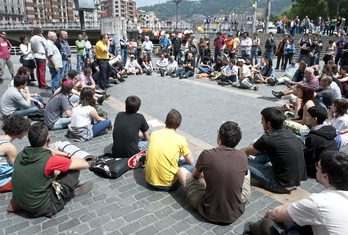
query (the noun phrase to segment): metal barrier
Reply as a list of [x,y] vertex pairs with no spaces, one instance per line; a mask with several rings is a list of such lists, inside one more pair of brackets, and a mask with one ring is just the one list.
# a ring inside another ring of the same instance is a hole
[[[31,24],[27,23],[19,24],[4,24],[0,25],[0,29],[5,30],[11,30],[26,29],[28,30],[33,28],[38,27],[45,29],[78,29],[81,27],[80,22],[72,22],[70,23],[55,23],[35,24]],[[96,22],[90,22],[92,23],[87,22],[86,25],[86,29],[100,29],[100,21]]]

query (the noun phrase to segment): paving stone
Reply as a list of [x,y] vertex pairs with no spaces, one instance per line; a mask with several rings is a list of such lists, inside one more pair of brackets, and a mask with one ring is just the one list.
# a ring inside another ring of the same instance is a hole
[[39,234],[41,231],[41,227],[38,225],[34,226],[32,226],[28,228],[26,228],[23,230],[18,232],[19,235],[35,234]]
[[89,213],[89,212],[87,208],[83,208],[78,210],[71,212],[70,211],[68,215],[72,218],[77,218],[82,215]]
[[145,210],[141,209],[137,210],[125,216],[124,215],[124,219],[128,222],[129,222],[140,219],[143,216],[147,214]]
[[126,207],[120,208],[115,211],[114,211],[109,214],[113,219],[117,219],[121,217],[125,216],[133,211],[133,210],[132,206],[128,206]]
[[158,230],[155,226],[151,225],[152,226],[147,227],[136,233],[136,234],[141,235],[152,235],[157,233],[158,231]]
[[111,212],[119,209],[120,207],[115,203],[111,204],[107,204],[109,205],[103,208],[101,208],[95,211],[96,212],[98,216],[102,216],[102,215],[111,213]]
[[88,231],[90,231],[89,225],[86,223],[82,223],[84,224],[80,224],[74,227],[68,231],[67,230],[67,234],[83,234]]
[[187,231],[188,234],[193,235],[200,235],[205,232],[204,231],[202,228],[201,228],[197,226],[194,227]]
[[114,220],[107,223],[102,226],[105,231],[115,231],[117,230],[125,224],[124,220],[122,219],[116,219],[118,220]]
[[80,219],[82,222],[86,222],[91,220],[95,218],[96,218],[96,214],[93,212],[89,212],[91,213],[85,214],[84,215],[80,217]]
[[163,219],[162,219],[155,223],[155,225],[158,229],[162,230],[169,227],[175,223],[175,220],[171,217],[167,217]]
[[180,232],[185,231],[189,228],[191,227],[187,222],[183,221],[182,221],[178,223],[173,226],[174,230],[175,230],[179,233]]
[[124,234],[130,234],[136,231],[141,227],[139,223],[140,222],[133,222],[135,223],[131,223],[121,228],[121,232]]
[[96,229],[90,231],[84,234],[87,235],[99,235],[103,234],[102,230],[100,228],[96,228]]
[[6,234],[10,234],[26,228],[29,226],[29,222],[27,221],[17,224],[15,224],[6,228]]
[[177,233],[174,229],[170,228],[168,229],[160,232],[156,235],[176,235]]
[[95,228],[103,225],[104,223],[105,225],[105,222],[110,220],[110,217],[107,215],[99,217],[98,217],[89,221],[88,224],[89,224],[91,228]]
[[97,196],[93,197],[93,199],[95,202],[106,199],[107,197],[107,195],[103,193],[104,194],[101,194]]
[[171,215],[175,220],[179,220],[179,221],[184,219],[185,218],[191,214],[185,210],[179,210],[181,211],[171,214]]
[[167,208],[164,208],[155,213],[156,216],[160,219],[172,214],[173,212],[173,210],[169,207],[165,207]]
[[148,215],[140,219],[140,222],[142,226],[146,226],[155,222],[155,221],[159,221],[158,220],[155,216],[151,215]]
[[75,218],[76,219],[73,219],[64,223],[60,224],[58,228],[59,232],[61,232],[72,228],[80,224],[80,221],[79,220]]
[[42,229],[44,230],[53,226],[56,226],[68,220],[69,219],[67,215],[63,215],[54,219],[48,220],[48,221],[43,223],[42,225]]

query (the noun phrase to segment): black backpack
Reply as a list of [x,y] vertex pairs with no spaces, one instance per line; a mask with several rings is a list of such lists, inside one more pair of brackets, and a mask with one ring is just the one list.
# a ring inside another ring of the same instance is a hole
[[128,158],[117,158],[119,159],[113,158],[110,154],[106,154],[104,155],[98,156],[95,161],[91,163],[89,169],[97,174],[97,175],[109,178],[115,179],[119,177],[129,170],[128,162]]

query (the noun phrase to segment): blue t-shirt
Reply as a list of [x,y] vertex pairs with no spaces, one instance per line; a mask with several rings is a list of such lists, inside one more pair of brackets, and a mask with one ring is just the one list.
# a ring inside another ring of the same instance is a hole
[[167,38],[162,38],[160,41],[160,43],[163,43],[163,47],[167,47],[169,44],[170,40]]
[[[11,181],[12,177],[13,167],[7,155],[0,155],[0,187],[4,186]],[[10,141],[6,139],[4,140],[0,140],[0,145],[4,143],[10,143]]]

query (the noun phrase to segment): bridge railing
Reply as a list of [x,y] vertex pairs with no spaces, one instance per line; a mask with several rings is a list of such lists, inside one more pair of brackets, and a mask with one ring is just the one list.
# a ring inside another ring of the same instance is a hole
[[[39,24],[27,23],[7,24],[0,24],[0,29],[3,30],[11,30],[26,29],[28,30],[33,28],[38,27],[45,29],[78,29],[81,27],[80,22],[71,22],[69,23],[49,23]],[[86,29],[100,29],[100,21],[96,22],[86,22]]]
[[[10,52],[10,55],[22,55],[22,53],[19,46],[12,46],[12,48]],[[70,46],[70,49],[72,54],[76,54],[77,51],[76,46]]]

